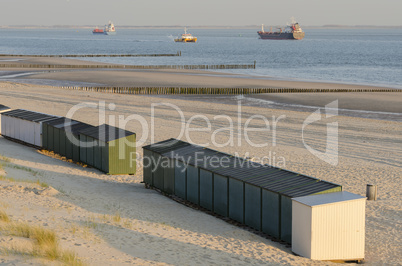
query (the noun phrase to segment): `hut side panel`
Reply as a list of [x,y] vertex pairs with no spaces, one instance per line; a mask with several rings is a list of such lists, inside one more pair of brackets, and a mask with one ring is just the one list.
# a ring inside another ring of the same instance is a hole
[[66,141],[65,146],[65,157],[68,159],[73,159],[73,145],[68,139],[64,131],[64,137]]
[[87,137],[84,135],[80,135],[80,141],[82,146],[80,148],[80,161],[87,164],[87,149],[86,145],[87,141]]
[[245,184],[245,224],[255,229],[260,230],[261,230],[261,189],[260,187],[252,186],[254,185]]
[[262,192],[262,231],[274,237],[279,238],[279,232],[280,232],[279,228],[280,224],[280,211],[279,198],[279,194],[268,191],[263,189]]
[[8,112],[6,111],[10,111],[10,108],[3,105],[0,105],[0,135],[2,134],[2,130],[3,126],[2,117],[1,113]]
[[62,135],[63,133],[63,138],[65,142],[65,154],[66,158],[71,159],[74,161],[78,162],[79,160],[79,136],[76,134],[74,134],[70,131],[66,131],[68,130],[64,129]]
[[[343,260],[360,259],[364,258],[365,236],[365,200],[361,201],[359,200],[324,206],[313,207],[312,214],[312,228],[317,234],[312,234],[311,258],[321,260]],[[327,221],[324,223],[320,223],[320,221]],[[347,220],[343,218],[347,216]]]
[[244,223],[244,183],[241,181],[231,178],[229,178],[229,217],[239,222]]
[[175,184],[175,176],[174,161],[170,159],[166,158],[166,167],[164,167],[164,191],[169,194],[174,194]]
[[186,166],[183,162],[179,161],[176,160],[175,165],[175,195],[185,200],[186,200],[186,194],[187,186],[186,177],[187,169],[186,171]]
[[10,117],[6,116],[3,116],[2,114],[2,120],[3,126],[2,124],[3,131],[3,135],[10,137],[11,137],[12,134],[11,131],[14,130],[12,125],[12,121],[10,121]]
[[59,154],[60,152],[60,129],[56,128],[53,128],[53,134],[54,140],[53,138],[54,143],[53,141],[54,146],[53,149],[54,147],[54,152]]
[[60,149],[60,155],[65,156],[66,156],[66,149],[67,151],[66,143],[67,145],[66,141],[66,137],[65,132],[64,130],[60,130],[59,133],[59,137],[60,145],[59,143]]
[[135,134],[133,134],[128,136],[114,140],[109,142],[109,169],[108,174],[135,174],[136,170],[136,138]]
[[22,120],[20,119],[15,118],[11,117],[12,120],[13,118],[13,125],[14,130],[11,132],[13,132],[13,136],[11,136],[15,139],[20,140],[20,125]]
[[48,142],[49,138],[48,133],[48,124],[44,123],[42,126],[42,148],[46,149],[47,151],[48,149]]
[[94,167],[103,171],[102,166],[102,147],[106,146],[106,143],[99,140],[95,140],[94,147]]
[[31,143],[31,134],[29,134],[29,131],[30,131],[33,130],[34,134],[34,139],[32,140],[35,146],[41,147],[42,145],[42,127],[41,123],[29,123],[29,122],[26,124],[28,129],[30,130],[23,133],[25,135],[24,137],[27,141],[24,142]]
[[203,169],[200,169],[200,206],[205,208],[209,210],[213,210],[213,177],[212,173]]
[[6,125],[5,127],[7,117],[3,116],[0,113],[0,134],[5,134],[6,130]]
[[143,152],[143,178],[145,183],[151,185],[153,185],[152,180],[152,172],[153,168],[152,163],[152,152],[148,150],[144,149]]
[[187,200],[195,204],[199,204],[199,169],[193,166],[189,165],[187,167]]
[[217,174],[214,174],[214,179],[213,177],[214,183],[214,212],[220,215],[227,217],[228,215],[228,178]]
[[[298,218],[292,220],[292,243],[301,243],[299,244],[292,245],[292,251],[298,254],[302,255],[306,257],[311,258],[311,230],[312,220],[311,222],[312,217],[311,216],[312,208],[303,204],[298,203],[295,208],[292,208],[292,216]],[[292,202],[293,206],[296,203]]]
[[292,231],[292,201],[291,199],[287,197],[282,196],[280,197],[281,205],[280,203],[281,209],[281,217],[280,222],[281,220],[281,226],[280,239],[289,243],[291,243]]
[[101,154],[102,158],[101,159],[102,171],[105,171],[103,172],[108,173],[109,171],[109,150],[108,145],[104,145],[106,146],[101,147]]
[[93,166],[94,166],[94,150],[95,140],[91,137],[87,136],[87,141],[91,143],[86,149],[86,150],[87,156],[86,154],[87,164]]
[[47,126],[47,149],[51,151],[54,151],[54,128],[50,126]]
[[163,190],[164,186],[163,181],[164,183],[163,177],[164,179],[164,171],[162,161],[162,156],[159,155],[155,153],[153,153],[153,161],[154,165],[153,166],[154,170],[152,174],[153,186],[161,190]]

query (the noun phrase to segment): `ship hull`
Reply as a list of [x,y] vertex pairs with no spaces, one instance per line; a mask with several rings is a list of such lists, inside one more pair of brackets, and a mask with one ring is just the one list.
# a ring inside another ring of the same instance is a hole
[[116,35],[116,32],[114,31],[111,32],[111,31],[107,32],[104,32],[104,34],[109,35]]
[[282,40],[287,40],[285,39],[292,40],[299,40],[303,39],[305,34],[304,32],[291,33],[281,32],[283,33],[271,32],[261,32],[262,31],[258,32],[258,36],[259,35],[261,39]]
[[175,42],[187,42],[185,43],[190,42],[194,42],[194,44],[197,40],[197,38],[192,38],[194,39],[174,39]]

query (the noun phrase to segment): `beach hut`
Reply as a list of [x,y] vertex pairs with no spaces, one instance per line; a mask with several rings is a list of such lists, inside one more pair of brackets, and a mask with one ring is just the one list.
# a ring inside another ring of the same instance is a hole
[[59,151],[59,132],[55,130],[55,127],[64,123],[65,119],[64,117],[60,117],[60,118],[48,121],[42,123],[42,147],[47,150],[56,152],[57,154]]
[[[191,144],[178,140],[174,139],[171,139],[149,145],[143,147],[143,175],[144,183],[151,186],[155,187],[161,190],[164,190],[163,180],[165,179],[168,184],[177,174],[180,178],[180,173],[184,173],[184,177],[182,176],[183,181],[186,175],[186,169],[181,169],[173,158],[172,163],[168,164],[166,160],[162,162],[160,158],[167,158],[166,156],[162,157],[161,155],[174,151],[182,147],[186,147],[191,146]],[[166,168],[170,168],[174,164],[175,169],[174,177],[171,171],[169,176],[169,170],[167,170],[167,174],[165,176],[164,169]],[[187,189],[183,187],[184,188],[179,188],[179,194],[181,190],[184,193]],[[181,196],[186,195],[181,193]]]
[[319,195],[292,198],[292,215],[297,218],[293,219],[292,224],[292,251],[297,254],[311,259],[320,260],[331,260],[350,261],[355,260],[359,261],[364,259],[365,237],[365,206],[366,198],[362,196],[347,192],[332,193]]
[[43,128],[43,148],[52,151],[66,157],[68,159],[78,162],[80,161],[80,140],[79,131],[90,128],[95,128],[94,126],[74,120],[66,119],[68,118],[61,117],[61,118],[50,121],[45,122],[42,124]]
[[8,112],[6,111],[12,110],[8,107],[0,104],[0,136],[1,134],[1,130],[2,126],[1,119],[1,113]]
[[[165,141],[144,147],[144,160],[151,161],[144,169],[144,182],[148,185],[155,187],[169,194],[173,194],[181,198],[220,215],[225,216],[287,242],[291,243],[292,225],[292,209],[291,198],[302,196],[342,191],[342,186],[304,175],[266,165],[261,164],[220,152],[174,139]],[[174,184],[174,189],[167,190],[166,183]],[[167,159],[171,163],[164,163]]]
[[38,147],[42,147],[42,123],[53,120],[58,119],[59,117],[21,109],[17,109],[2,113],[2,134],[7,137]]
[[87,144],[80,147],[80,160],[108,174],[135,174],[136,168],[136,137],[135,133],[118,128],[105,124],[99,126],[82,129],[77,131],[80,136],[81,142]]

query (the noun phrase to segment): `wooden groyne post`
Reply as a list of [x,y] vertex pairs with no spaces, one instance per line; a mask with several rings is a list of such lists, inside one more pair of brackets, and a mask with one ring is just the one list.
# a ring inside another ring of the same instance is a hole
[[57,64],[12,64],[8,63],[6,64],[0,64],[0,68],[39,68],[62,69],[191,69],[214,69],[212,70],[221,69],[255,69],[255,64],[232,64],[210,65],[108,65],[110,64],[98,65],[94,64],[88,65],[79,65]]
[[0,54],[0,57],[55,57],[59,58],[66,57],[73,57],[71,58],[80,57],[153,57],[174,56],[181,56],[181,51],[179,51],[175,54],[67,54],[61,55],[63,54],[57,55],[27,55],[7,54]]
[[150,95],[159,94],[180,94],[184,95],[189,94],[218,95],[233,95],[250,94],[273,93],[314,93],[337,92],[402,92],[402,90],[394,89],[310,89],[288,88],[223,88],[201,87],[75,87],[69,86],[67,87],[62,87],[63,89],[78,90],[100,92],[106,93],[129,94],[135,95],[136,94],[146,94]]

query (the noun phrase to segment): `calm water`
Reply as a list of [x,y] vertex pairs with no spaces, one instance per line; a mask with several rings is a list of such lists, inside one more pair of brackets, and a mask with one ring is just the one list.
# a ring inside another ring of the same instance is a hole
[[252,30],[236,29],[221,30],[201,29],[189,29],[191,33],[199,38],[196,44],[173,43],[173,38],[183,32],[179,29],[151,29],[147,30],[139,29],[134,30],[120,29],[116,36],[98,35],[92,35],[91,29],[83,30],[64,29],[56,30],[30,30],[0,29],[0,53],[5,54],[123,54],[129,53],[138,54],[171,53],[182,52],[182,57],[103,58],[85,59],[95,61],[136,65],[187,64],[251,64],[256,60],[258,69],[236,70],[229,70],[225,72],[245,74],[267,78],[333,82],[376,85],[398,88],[402,88],[402,29],[333,29],[329,30],[307,29],[305,39],[300,41],[284,41],[260,40],[256,34],[257,28]]

